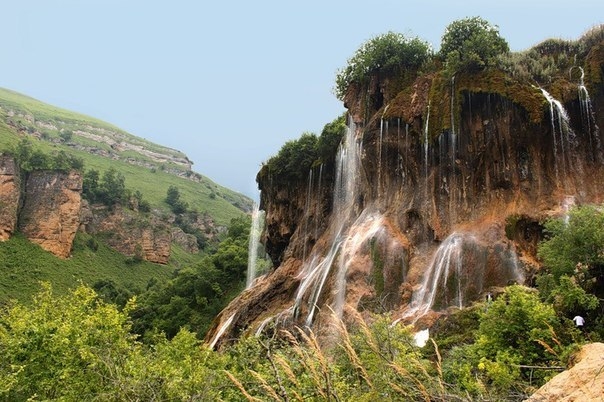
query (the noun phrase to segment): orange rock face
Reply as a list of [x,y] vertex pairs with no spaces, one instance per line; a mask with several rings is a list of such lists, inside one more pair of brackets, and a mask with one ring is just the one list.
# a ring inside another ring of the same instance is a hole
[[0,241],[7,240],[15,231],[17,224],[17,217],[20,195],[20,183],[18,169],[12,157],[0,155]]
[[110,210],[104,207],[95,209],[93,213],[94,217],[85,230],[94,233],[104,233],[110,235],[105,239],[111,247],[123,254],[159,264],[167,264],[170,254],[171,234],[168,226],[155,218],[149,218],[151,221],[135,212],[121,207],[116,207]]
[[69,257],[74,238],[80,224],[80,215],[82,184],[82,176],[76,172],[63,173],[52,171],[34,171],[29,174],[26,184],[23,205],[20,215],[19,230],[29,239],[38,244],[44,249],[60,257],[65,258]]

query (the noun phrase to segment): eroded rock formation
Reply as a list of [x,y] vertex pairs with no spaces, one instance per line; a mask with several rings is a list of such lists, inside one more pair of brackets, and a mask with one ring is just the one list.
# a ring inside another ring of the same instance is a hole
[[0,241],[7,240],[14,232],[17,226],[18,211],[20,196],[20,176],[18,168],[13,158],[5,155],[0,155]]
[[80,224],[80,216],[82,181],[82,176],[77,172],[73,171],[66,173],[51,171],[34,171],[29,174],[25,186],[24,199],[19,221],[19,230],[29,239],[38,244],[44,249],[60,257],[67,258],[70,254],[72,243]]
[[347,321],[358,314],[347,314],[352,308],[368,318],[368,312],[390,311],[395,319],[427,326],[446,309],[462,307],[511,282],[524,282],[537,269],[536,248],[544,218],[565,214],[571,205],[603,202],[604,189],[603,137],[599,127],[604,127],[604,45],[599,42],[583,56],[585,82],[565,72],[544,89],[496,70],[444,79],[442,72],[419,75],[413,80],[374,76],[364,85],[352,85],[344,101],[350,117],[349,132],[334,163],[315,168],[306,181],[291,183],[262,169],[257,178],[261,193],[261,207],[266,213],[265,247],[276,268],[235,300],[219,315],[206,338],[219,348],[223,340],[236,339],[242,332],[254,332],[271,322],[312,327],[316,332],[328,331],[333,311]]
[[103,234],[108,245],[123,254],[139,259],[162,264],[167,264],[170,254],[170,247],[172,238],[169,226],[154,216],[145,217],[133,211],[118,206],[110,208],[103,206],[97,206],[93,211],[92,221],[88,223],[85,230],[90,233]]

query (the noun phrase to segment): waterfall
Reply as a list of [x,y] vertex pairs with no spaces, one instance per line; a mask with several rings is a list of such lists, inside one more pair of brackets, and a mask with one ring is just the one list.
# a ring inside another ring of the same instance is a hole
[[215,346],[217,342],[228,328],[231,324],[235,316],[234,312],[221,326],[215,335],[211,342],[209,346],[210,349],[214,349]]
[[[317,308],[317,301],[322,293],[331,269],[334,264],[344,241],[347,228],[353,218],[353,208],[356,197],[361,153],[360,142],[355,138],[356,126],[350,117],[345,137],[340,145],[336,159],[336,176],[333,194],[333,210],[328,229],[330,249],[324,257],[315,252],[306,259],[300,274],[301,282],[295,297],[293,312],[296,317],[299,313],[303,302],[307,298],[307,310],[306,325],[310,326]],[[338,289],[335,293],[345,292],[345,287],[345,283],[338,283],[343,289]]]
[[257,275],[257,264],[258,250],[260,246],[260,241],[259,243],[260,236],[264,228],[264,211],[259,210],[258,202],[253,204],[252,223],[250,230],[248,249],[248,260],[246,284],[246,289],[251,287]]
[[562,206],[564,211],[563,219],[566,225],[570,224],[569,223],[570,215],[569,215],[571,208],[575,206],[575,196],[571,195],[567,195],[569,196],[565,196]]
[[428,202],[428,170],[429,162],[428,164],[429,152],[429,131],[430,109],[430,101],[428,101],[427,113],[426,118],[424,129],[424,166],[425,188],[425,197],[424,202]]
[[378,198],[381,194],[382,182],[382,160],[383,144],[384,130],[386,135],[388,135],[388,120],[384,121],[384,115],[388,109],[389,105],[387,105],[384,109],[382,116],[380,120],[380,129],[378,147],[378,165],[377,192]]
[[[552,97],[545,89],[541,88],[540,89],[550,106],[550,114],[552,130],[554,153],[554,165],[557,180],[559,178],[558,153],[561,153],[561,161],[563,173],[567,173],[566,164],[567,166],[566,155],[566,151],[565,147],[569,148],[574,142],[575,135],[571,128],[568,115],[561,102]],[[557,150],[559,145],[560,151]],[[559,134],[559,138],[555,137]]]
[[[321,218],[321,203],[318,199],[316,205],[314,225],[314,238],[318,240],[319,232],[319,226]],[[316,193],[320,198],[322,181],[323,171],[323,163],[319,167],[319,174],[316,189]]]
[[[311,168],[309,172],[309,176],[308,182],[306,199],[304,212],[303,215],[303,235],[309,233],[308,227],[309,213],[312,199],[313,179],[313,169]],[[306,257],[307,253],[308,240],[304,238],[303,244],[304,242],[303,249],[303,261]]]
[[381,182],[382,160],[382,145],[383,139],[384,125],[384,121],[383,116],[380,121],[380,130],[378,146],[378,169],[377,188],[377,192],[378,198],[380,195]]
[[452,232],[440,245],[434,254],[425,272],[421,283],[414,292],[408,310],[403,314],[402,318],[418,319],[432,310],[438,311],[453,306],[464,309],[464,300],[476,300],[481,293],[490,286],[498,285],[502,283],[511,282],[524,283],[524,278],[515,249],[504,243],[484,244],[477,240],[483,236],[476,237],[473,233]]
[[589,94],[584,82],[584,71],[582,67],[578,67],[581,73],[578,85],[578,95],[580,106],[581,117],[582,123],[588,135],[590,148],[594,154],[594,161],[598,161],[601,159],[600,150],[599,128],[596,123],[595,116]]
[[456,142],[455,119],[455,76],[453,76],[451,83],[451,111],[450,109],[451,117],[450,115],[451,121],[451,157],[454,164],[456,152]]
[[454,232],[446,238],[435,253],[418,292],[414,292],[409,311],[405,316],[414,316],[418,317],[426,314],[432,307],[437,293],[439,289],[446,289],[448,280],[450,273],[455,273],[457,277],[456,296],[458,307],[463,307],[463,299],[461,289],[462,251],[463,239],[463,235]]

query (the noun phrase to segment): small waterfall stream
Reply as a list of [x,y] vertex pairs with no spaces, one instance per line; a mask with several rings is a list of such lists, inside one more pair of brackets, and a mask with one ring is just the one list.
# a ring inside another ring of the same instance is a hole
[[571,165],[567,159],[569,156],[569,151],[575,140],[575,134],[570,125],[569,117],[561,102],[557,100],[544,89],[540,88],[541,92],[549,103],[550,107],[550,116],[551,120],[554,158],[554,164],[557,181],[559,178],[559,173],[560,164],[564,174],[568,173],[568,167]]
[[432,308],[437,292],[441,289],[446,289],[448,279],[451,273],[455,273],[457,280],[456,292],[457,296],[455,303],[459,308],[463,307],[463,298],[461,292],[461,285],[462,255],[463,235],[454,232],[446,238],[435,253],[419,290],[414,292],[410,307],[405,316],[412,317],[420,317],[424,315]]
[[252,220],[252,224],[250,230],[248,249],[248,261],[246,283],[246,289],[252,286],[257,276],[257,271],[258,251],[261,246],[260,241],[260,236],[264,228],[264,220],[265,216],[264,211],[259,210],[259,203],[253,203]]
[[234,312],[222,325],[216,333],[216,334],[210,343],[209,346],[210,349],[214,349],[215,346],[218,341],[222,336],[226,330],[230,327],[235,316]]
[[594,111],[589,93],[585,85],[584,80],[585,73],[582,67],[578,67],[581,73],[578,85],[578,95],[580,106],[581,118],[584,129],[587,133],[589,141],[590,149],[593,153],[594,161],[599,161],[602,159],[601,152],[601,147],[599,135],[599,129],[597,125]]
[[[328,230],[330,234],[330,247],[326,255],[322,256],[314,252],[306,259],[300,274],[301,281],[294,302],[294,315],[297,316],[301,310],[302,304],[306,299],[307,314],[305,322],[310,327],[317,308],[317,301],[322,293],[332,267],[335,263],[342,264],[336,260],[342,245],[346,240],[345,236],[348,232],[348,227],[353,219],[354,202],[356,198],[360,163],[361,146],[355,135],[356,127],[353,121],[349,118],[348,128],[344,139],[338,151],[336,162],[336,176],[333,199],[333,211]],[[346,290],[337,289],[337,294]],[[345,282],[337,285],[345,287]]]
[[[505,283],[511,281],[523,284],[524,278],[515,250],[502,244],[496,245],[482,245],[474,234],[465,232],[452,232],[440,245],[434,254],[421,283],[413,294],[409,309],[403,314],[403,318],[411,318],[415,321],[432,310],[438,311],[450,307],[465,308],[464,301],[476,299],[487,287],[495,283]],[[496,268],[491,266],[494,261],[499,261]]]

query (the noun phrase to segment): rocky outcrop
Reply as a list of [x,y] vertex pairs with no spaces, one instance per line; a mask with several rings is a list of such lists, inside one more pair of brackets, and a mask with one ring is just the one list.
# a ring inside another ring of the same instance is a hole
[[73,240],[80,224],[80,215],[82,184],[82,176],[77,172],[73,171],[66,173],[51,171],[34,171],[29,174],[26,181],[23,205],[19,218],[19,230],[29,239],[38,244],[44,249],[60,257],[65,258],[69,257]]
[[529,402],[585,402],[600,401],[604,400],[604,343],[592,343],[582,347],[580,351],[575,357],[575,364],[569,369],[557,375],[544,385],[529,398],[524,401]]
[[18,167],[12,157],[0,155],[0,241],[7,240],[14,232],[17,226],[18,211],[20,196],[20,176]]
[[134,258],[166,265],[170,256],[171,233],[168,225],[152,215],[147,217],[130,210],[117,206],[113,208],[108,208],[104,206],[96,206],[92,211],[93,218],[85,227],[86,232],[104,235],[106,242],[114,249],[121,253]]
[[[277,268],[233,303],[217,318],[206,339],[213,339],[220,332],[225,339],[234,339],[243,331],[253,331],[272,320],[329,331],[328,319],[334,311],[346,320],[357,315],[345,313],[351,310],[364,312],[389,310],[398,321],[410,323],[483,298],[485,293],[513,282],[524,282],[537,268],[536,247],[541,235],[541,222],[548,217],[564,215],[572,204],[604,202],[604,158],[602,153],[604,114],[603,58],[596,46],[581,59],[585,62],[586,83],[571,80],[567,71],[562,72],[551,85],[541,88],[496,70],[446,79],[442,73],[419,75],[412,81],[388,77],[372,77],[365,86],[351,86],[344,102],[351,120],[336,165],[317,167],[305,181],[289,182],[273,176],[263,167],[257,178],[261,192],[261,207],[266,213],[264,244]],[[296,276],[295,289],[274,289],[283,285],[281,269]],[[294,294],[289,303],[267,301],[273,294]],[[263,304],[247,304],[254,300],[263,300]]]

